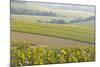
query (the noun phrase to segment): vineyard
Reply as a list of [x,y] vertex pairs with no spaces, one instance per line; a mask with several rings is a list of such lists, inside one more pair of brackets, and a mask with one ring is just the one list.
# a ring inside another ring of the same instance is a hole
[[35,47],[23,46],[19,46],[21,47],[12,48],[11,51],[11,65],[12,67],[17,66],[33,65],[46,64],[50,64],[65,63],[71,63],[76,62],[74,63],[79,62],[85,62],[94,61],[95,59],[95,50],[93,45],[91,48],[91,46],[76,48],[78,47],[74,47],[66,48],[68,47],[63,48],[59,48],[45,47],[39,47],[33,46]]

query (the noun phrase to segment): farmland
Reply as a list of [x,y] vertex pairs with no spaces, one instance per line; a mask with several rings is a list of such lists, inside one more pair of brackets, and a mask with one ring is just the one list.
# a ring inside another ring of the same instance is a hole
[[72,47],[67,48],[69,47],[59,48],[45,47],[41,47],[37,46],[39,47],[35,47],[21,46],[23,47],[16,48],[12,48],[11,51],[11,60],[12,58],[11,63],[11,67],[15,66],[19,66],[34,65],[38,65],[49,64],[53,64],[62,63],[60,64],[65,63],[73,63],[82,62],[86,62],[95,61],[95,51],[94,47],[89,46],[85,47],[75,48],[76,47],[72,48]]
[[[30,43],[34,45],[32,46],[37,45],[37,46],[39,45],[43,46],[41,45],[46,46],[51,46],[58,47],[56,46],[61,47],[66,47],[67,45],[67,47],[71,46],[75,47],[75,46],[79,45],[83,44],[81,45],[86,45],[87,46],[92,44],[88,43],[87,43],[73,40],[60,38],[47,36],[43,35],[32,34],[19,32],[11,32],[12,39],[12,43],[13,45],[12,46],[16,46],[17,47],[18,45],[19,44],[16,45],[16,43],[19,42],[20,44],[20,42],[24,43],[22,42],[26,43]],[[55,45],[56,44],[58,45]],[[15,44],[15,45],[14,45],[14,44]]]
[[[33,22],[35,21],[30,21],[32,20],[29,21],[24,18],[25,20],[26,21],[22,20],[21,19],[23,18],[18,19],[20,18],[16,19],[18,18],[14,19],[13,19],[11,23],[11,30],[16,31],[30,33],[44,35],[58,37],[72,39],[85,42],[94,43],[94,34],[93,30],[94,32],[93,28],[89,28],[88,26],[86,27],[85,25],[81,26],[83,25],[69,24],[61,24],[63,25],[59,24],[52,24],[46,23],[48,24],[42,23],[38,23],[37,21]],[[28,17],[26,18],[28,19]],[[30,19],[30,16],[29,18]]]
[[52,64],[65,63],[69,63],[86,62],[95,61],[95,21],[94,6],[86,6],[80,5],[82,6],[76,5],[74,5],[72,10],[72,5],[59,4],[35,2],[25,2],[21,1],[21,2],[16,1],[12,1],[11,4],[11,45],[11,67],[22,66],[33,65]]
[[[95,61],[95,53],[94,36],[94,27],[86,24],[74,23],[76,24],[55,24],[38,22],[38,18],[40,17],[37,17],[37,19],[34,19],[34,16],[18,15],[12,15],[11,18],[11,37],[12,41],[11,39],[11,66],[22,66],[31,65],[48,64],[66,63],[88,62],[91,61]],[[53,19],[48,17],[46,18],[45,16],[45,19]],[[90,24],[89,21],[88,24]]]

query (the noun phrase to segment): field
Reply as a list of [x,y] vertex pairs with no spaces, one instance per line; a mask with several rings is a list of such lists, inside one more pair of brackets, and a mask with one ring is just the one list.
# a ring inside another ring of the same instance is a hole
[[[27,16],[24,15],[24,18],[22,16],[18,15],[12,15],[11,26],[11,39],[12,37],[11,44],[12,48],[11,49],[11,65],[12,67],[15,66],[33,65],[45,64],[49,64],[66,63],[81,62],[85,62],[94,61],[95,59],[95,46],[93,45],[94,43],[94,27],[90,27],[89,25],[76,23],[77,24],[58,24],[44,23],[38,22],[38,20],[37,19],[33,20],[34,17],[30,16],[31,17]],[[52,19],[50,18],[46,17],[48,18],[46,19]],[[26,16],[27,18],[25,19]],[[24,19],[24,20],[21,19]],[[31,21],[28,21],[29,20]]]
[[[24,2],[12,1],[11,4],[11,67],[22,66],[33,65],[52,64],[65,63],[69,63],[86,62],[95,61],[95,21],[94,6],[83,6],[75,5],[74,7],[73,5],[57,4],[50,3],[32,2]],[[72,6],[73,6],[73,8],[72,10]]]
[[[12,40],[13,44],[12,42],[13,45],[12,46],[18,46],[18,43],[17,45],[14,43],[21,42],[30,43],[34,45],[35,43],[35,45],[39,45],[43,46],[42,45],[47,46],[51,46],[58,47],[56,46],[60,47],[64,47],[68,46],[66,47],[70,46],[74,46],[74,47],[78,45],[91,45],[91,43],[87,43],[73,40],[60,38],[56,37],[52,37],[43,35],[32,34],[19,32],[11,32]],[[14,44],[15,44],[16,45],[14,45]],[[55,45],[56,44],[58,45]]]
[[[93,28],[89,28],[88,26],[84,25],[69,24],[61,24],[63,25],[59,24],[51,24],[47,23],[49,24],[42,23],[38,23],[36,20],[35,22],[30,19],[33,19],[29,17],[30,21],[27,20],[28,18],[28,16],[26,20],[25,18],[24,16],[24,18],[20,18],[19,20],[19,18],[17,19],[18,16],[14,18],[17,18],[15,19],[13,19],[11,22],[11,30],[15,31],[24,32],[37,34],[51,36],[57,37],[64,38],[72,39],[84,42],[93,43],[94,43],[94,34],[93,30],[94,32]],[[24,19],[25,19],[25,21],[23,20],[20,19]]]

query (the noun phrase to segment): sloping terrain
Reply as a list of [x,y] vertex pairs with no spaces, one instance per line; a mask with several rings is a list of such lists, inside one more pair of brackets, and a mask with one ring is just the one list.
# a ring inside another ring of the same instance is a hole
[[[37,45],[41,45],[42,47],[42,45],[49,46],[62,47],[72,46],[83,45],[87,45],[87,46],[91,44],[89,43],[87,43],[73,40],[60,38],[52,37],[47,36],[43,35],[32,34],[19,32],[11,32],[11,37],[12,41],[19,42],[27,42],[33,44],[33,47],[35,45],[39,46]],[[17,44],[16,46],[18,46]]]
[[23,19],[22,15],[20,18],[20,16],[16,16],[12,19],[11,24],[11,29],[12,31],[23,32],[37,34],[45,35],[50,36],[63,38],[67,39],[71,39],[79,41],[87,42],[92,43],[94,43],[94,28],[93,30],[94,26],[93,28],[88,26],[89,25],[75,24],[53,24],[45,23],[41,23],[37,21],[31,21],[33,20],[32,17],[29,17],[25,18],[25,14]]

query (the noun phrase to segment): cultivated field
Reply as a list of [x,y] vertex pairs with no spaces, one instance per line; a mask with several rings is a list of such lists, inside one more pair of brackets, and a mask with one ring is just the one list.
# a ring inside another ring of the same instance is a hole
[[[78,45],[82,45],[87,46],[92,44],[88,43],[87,43],[73,40],[60,38],[53,37],[42,35],[33,34],[18,32],[11,32],[11,34],[13,45],[12,46],[17,46],[19,45],[14,45],[14,44],[18,42],[23,42],[21,43],[25,42],[33,44],[33,46],[36,45],[37,46],[41,45],[42,46],[49,46],[62,47],[66,47],[67,45],[67,47],[71,46],[75,46],[74,47]],[[57,45],[56,46],[56,44],[57,44]]]
[[[44,23],[40,23],[36,21],[34,22],[35,21],[31,21],[33,20],[31,16],[31,18],[30,17],[24,18],[26,17],[22,18],[16,18],[19,17],[19,16],[16,17],[16,16],[12,19],[11,24],[11,30],[13,31],[30,33],[44,35],[50,36],[63,38],[67,39],[71,39],[74,40],[72,39],[79,41],[91,43],[94,43],[94,29],[90,27],[90,29],[88,26],[84,25],[70,24],[56,24]],[[30,18],[30,21],[27,20],[29,20]],[[24,20],[25,18],[25,22]]]
[[[12,18],[11,21],[11,48],[11,67],[16,66],[31,65],[46,64],[62,63],[83,62],[87,61],[85,62],[93,61],[95,60],[95,56],[94,35],[94,27],[90,25],[86,25],[91,23],[83,24],[78,23],[72,24],[60,24],[42,23],[37,21],[39,20],[35,19],[31,19],[35,17],[29,16],[31,17],[24,15],[20,16],[21,15],[12,15],[11,18]],[[48,18],[46,19],[50,19],[52,18]],[[22,17],[24,16],[24,18]],[[26,17],[28,18],[25,18]],[[21,59],[18,59],[19,58]],[[58,59],[60,60],[57,60]]]
[[16,48],[12,48],[11,51],[11,67],[18,66],[34,65],[37,65],[50,64],[66,63],[71,63],[84,62],[88,62],[95,61],[95,47],[88,46],[86,47],[78,47],[80,48],[70,47],[56,48],[52,47],[54,48],[50,47],[39,47],[41,46],[36,47],[32,47],[22,46],[23,47]]
[[80,62],[86,62],[95,61],[95,20],[94,7],[92,6],[81,6],[75,5],[72,10],[71,7],[72,5],[59,4],[55,4],[35,2],[20,2],[12,1],[11,4],[11,67],[22,66],[32,65],[47,64],[67,63]]

